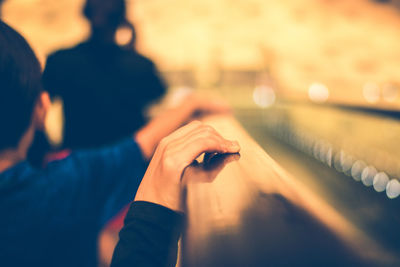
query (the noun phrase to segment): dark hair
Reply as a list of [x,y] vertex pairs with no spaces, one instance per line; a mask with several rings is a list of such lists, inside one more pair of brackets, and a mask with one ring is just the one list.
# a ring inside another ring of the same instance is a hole
[[107,27],[115,29],[126,22],[126,5],[125,0],[86,0],[85,7],[84,5],[83,12],[84,16],[88,19],[92,26],[99,27]]
[[9,26],[0,20],[0,130],[0,150],[17,147],[20,140],[30,125],[34,106],[41,91],[41,69],[40,64],[30,46],[24,38]]

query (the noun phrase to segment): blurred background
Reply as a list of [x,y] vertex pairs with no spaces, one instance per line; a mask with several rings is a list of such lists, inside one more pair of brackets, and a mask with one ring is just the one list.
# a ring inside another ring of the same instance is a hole
[[[277,1],[254,0],[218,1],[206,0],[202,1],[186,0],[128,0],[128,14],[137,29],[139,51],[153,59],[163,72],[186,72],[190,83],[197,87],[214,87],[224,82],[223,78],[228,79],[226,72],[241,72],[248,85],[254,86],[253,76],[265,71],[272,76],[279,89],[279,93],[292,97],[307,98],[310,85],[323,84],[329,91],[329,101],[335,102],[367,105],[372,103],[384,107],[397,107],[400,100],[397,96],[397,88],[400,82],[397,65],[400,60],[400,18],[395,1],[385,4],[366,0],[338,1],[320,0],[285,0]],[[85,39],[89,32],[88,24],[81,15],[83,0],[6,0],[2,9],[3,19],[22,32],[34,48],[43,64],[47,55],[57,49],[69,47]],[[170,81],[172,86],[177,85]]]
[[[132,0],[128,2],[128,14],[137,31],[137,49],[156,63],[171,92],[181,89],[217,92],[230,102],[238,119],[263,148],[282,166],[309,187],[390,252],[400,253],[399,213],[400,173],[400,1],[341,0]],[[58,49],[70,47],[86,39],[89,33],[89,25],[81,14],[83,0],[5,0],[1,9],[2,18],[22,33],[29,40],[44,67],[47,55]],[[56,111],[49,119],[49,135],[57,144],[63,136],[57,125],[62,120]],[[125,37],[123,31],[116,39],[123,43]]]
[[[244,120],[258,126],[262,125],[275,132],[283,131],[304,140],[304,133],[309,135],[311,150],[315,142],[323,140],[339,151],[346,150],[355,158],[386,172],[393,177],[400,177],[400,148],[397,139],[400,129],[397,118],[400,111],[400,66],[400,1],[336,0],[268,0],[204,1],[186,0],[127,0],[128,16],[135,26],[137,34],[137,50],[154,61],[166,81],[170,91],[181,88],[216,91],[224,96],[234,107],[239,117],[251,117]],[[73,46],[87,38],[89,34],[89,24],[82,15],[83,0],[5,0],[1,10],[2,18],[21,32],[29,40],[44,67],[48,55],[56,50]],[[49,119],[49,132],[55,143],[60,142],[63,133],[57,125],[61,119],[56,111]],[[263,116],[262,123],[257,122],[257,116]],[[122,43],[125,38],[122,32],[120,39]]]

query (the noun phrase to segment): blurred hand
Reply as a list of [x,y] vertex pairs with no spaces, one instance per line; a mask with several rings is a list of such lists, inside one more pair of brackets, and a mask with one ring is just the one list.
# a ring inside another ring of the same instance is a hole
[[174,131],[181,126],[204,114],[229,112],[231,110],[227,102],[219,98],[203,95],[201,96],[193,93],[187,96],[177,106],[165,110],[154,118],[144,127],[137,132],[134,136],[142,151],[144,156],[148,159],[150,159],[154,152],[156,147],[163,138]]
[[164,108],[168,109],[175,108],[181,108],[185,106],[190,106],[190,109],[194,112],[205,112],[209,113],[218,112],[216,113],[231,111],[229,104],[217,94],[212,93],[210,92],[198,94],[195,90],[186,87],[182,87],[169,94],[164,101]]
[[155,203],[176,211],[181,211],[181,180],[184,169],[194,161],[197,157],[203,153],[237,153],[240,149],[239,144],[225,139],[211,127],[204,124],[198,121],[194,121],[176,131],[162,140],[156,150],[137,192],[135,199],[137,201],[141,200]]
[[185,100],[185,102],[192,106],[192,116],[196,116],[211,113],[222,113],[231,112],[231,108],[227,102],[223,99],[219,97],[210,95],[202,95],[192,94],[188,96],[187,96]]

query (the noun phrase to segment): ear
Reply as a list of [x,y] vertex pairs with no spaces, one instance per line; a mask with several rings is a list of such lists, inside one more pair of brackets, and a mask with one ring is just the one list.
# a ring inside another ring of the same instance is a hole
[[33,117],[33,122],[35,126],[36,129],[39,130],[44,131],[45,129],[45,121],[47,113],[51,106],[51,103],[50,98],[48,93],[44,91],[45,92],[41,92],[39,96],[35,105]]

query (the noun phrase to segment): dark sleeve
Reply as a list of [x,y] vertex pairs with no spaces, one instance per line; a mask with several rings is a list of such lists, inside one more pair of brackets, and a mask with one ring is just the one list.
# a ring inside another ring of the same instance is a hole
[[111,265],[113,267],[122,267],[129,266],[133,267],[150,266],[155,266],[159,267],[176,265],[178,242],[181,232],[183,224],[183,215],[175,212],[165,207],[153,203],[141,201],[136,201],[131,204],[130,209],[125,219],[125,223],[119,235],[120,239],[115,249]]
[[70,209],[77,221],[86,219],[96,224],[94,227],[101,227],[111,218],[115,215],[126,205],[134,199],[138,187],[146,169],[147,163],[144,159],[141,151],[137,144],[132,138],[128,139],[112,146],[97,149],[77,151],[73,153],[66,159],[54,162],[48,165],[47,171],[53,183],[49,188],[53,188],[54,196],[57,192],[58,198],[62,197],[64,200],[62,216],[72,216],[68,212]]

